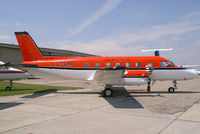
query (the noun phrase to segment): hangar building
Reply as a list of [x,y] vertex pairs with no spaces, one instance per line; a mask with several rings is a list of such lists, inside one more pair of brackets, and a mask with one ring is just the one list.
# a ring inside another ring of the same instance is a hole
[[[6,63],[8,63],[8,62],[12,64],[20,64],[23,60],[23,58],[18,45],[10,44],[0,43],[0,61],[2,61]],[[97,56],[95,55],[94,55],[78,52],[66,50],[54,49],[44,48],[40,48],[40,49],[44,55],[50,56],[54,55],[52,56],[70,57],[80,57]]]

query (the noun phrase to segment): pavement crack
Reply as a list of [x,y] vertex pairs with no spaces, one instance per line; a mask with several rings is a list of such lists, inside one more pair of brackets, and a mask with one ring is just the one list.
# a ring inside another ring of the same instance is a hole
[[[171,125],[176,121],[180,119],[177,118],[179,118],[190,109],[192,106],[200,101],[200,99],[199,99],[191,105],[189,106],[190,108],[189,108],[184,111],[178,116],[167,125],[162,129],[157,133],[160,134]],[[186,120],[185,119],[185,121],[186,121]]]

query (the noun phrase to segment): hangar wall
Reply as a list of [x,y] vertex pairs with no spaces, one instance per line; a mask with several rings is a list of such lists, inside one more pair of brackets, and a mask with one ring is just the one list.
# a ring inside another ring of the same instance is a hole
[[[12,64],[20,64],[23,60],[23,58],[18,45],[10,44],[0,43],[0,61],[2,61],[6,63],[10,62]],[[53,56],[70,57],[86,57],[90,56],[92,57],[97,55],[94,55],[78,52],[66,50],[54,49],[44,48],[40,48],[40,49],[44,55]]]

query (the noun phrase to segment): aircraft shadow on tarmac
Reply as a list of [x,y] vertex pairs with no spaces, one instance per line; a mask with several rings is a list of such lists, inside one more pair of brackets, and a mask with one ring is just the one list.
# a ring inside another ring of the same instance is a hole
[[[134,97],[129,94],[124,87],[115,87],[113,88],[114,92],[113,97],[104,97],[105,100],[114,107],[117,108],[143,108],[143,107]],[[85,92],[83,91],[79,92],[75,91],[71,92],[57,92],[57,90],[55,89],[51,89],[53,90],[49,90],[45,92],[36,92],[30,95],[23,96],[20,98],[35,98],[43,96],[49,94],[53,93],[58,94],[80,94],[84,95],[85,93],[85,95],[92,94],[100,94],[99,98],[103,96],[103,92]]]
[[13,107],[23,104],[24,103],[11,102],[7,102],[3,103],[0,103],[0,110],[1,110]]
[[165,97],[162,95],[166,94],[170,94],[168,95],[173,94],[189,94],[200,93],[200,91],[175,91],[174,93],[170,93],[167,91],[156,91],[146,92],[146,90],[141,89],[140,91],[136,90],[129,90],[128,92],[134,97]]
[[[105,100],[111,105],[115,108],[134,109],[144,108],[134,97],[130,95],[124,87],[114,87],[113,90],[114,92],[113,97],[104,97]],[[103,97],[103,91],[101,92],[85,92],[83,91],[79,92],[75,91],[73,92],[57,92],[59,95],[59,93],[62,94],[84,94],[82,95],[87,94],[85,95],[90,94],[97,94],[101,95],[98,97]]]
[[[123,87],[113,87],[113,92],[114,90],[113,97],[104,97],[105,100],[111,105],[115,108],[134,109],[136,109],[145,108],[134,98],[139,97],[163,97],[162,94],[171,94],[167,92],[169,91],[157,91],[145,92],[147,91],[143,89],[139,90],[128,90],[128,91]],[[99,98],[103,96],[103,92],[97,92],[88,91],[90,92],[80,91],[76,91],[71,92],[69,91],[65,92],[59,91],[58,93],[56,89],[51,89],[53,90],[49,90],[46,92],[36,92],[30,95],[27,95],[20,98],[35,98],[43,96],[49,94],[53,93],[58,94],[80,94],[84,95],[93,94],[100,94]],[[181,94],[196,93],[200,93],[200,92],[196,91],[177,91],[173,94]]]
[[23,96],[20,98],[35,98],[43,96],[49,94],[58,92],[57,91],[57,89],[47,89],[49,90],[38,91],[40,92],[37,91],[30,95]]
[[[167,91],[156,91],[146,92],[146,90],[145,89],[135,90],[128,90],[128,91],[123,87],[113,87],[113,92],[114,90],[113,97],[104,97],[105,100],[114,107],[117,108],[145,108],[134,98],[139,97],[165,97],[162,95],[167,94],[171,94]],[[103,92],[85,92],[83,91],[79,92],[73,91],[75,92],[56,92],[59,94],[84,94],[100,94],[100,98],[101,97],[103,96]],[[172,94],[187,94],[196,93],[200,93],[199,91],[177,91]]]
[[124,87],[113,87],[113,92],[114,90],[113,97],[105,97],[105,100],[115,108],[130,109],[138,109],[145,108],[139,103],[141,102],[139,102],[132,96],[130,94]]

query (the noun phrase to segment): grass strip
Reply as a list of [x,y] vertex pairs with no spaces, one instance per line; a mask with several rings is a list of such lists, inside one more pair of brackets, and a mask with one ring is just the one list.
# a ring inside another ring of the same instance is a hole
[[13,86],[11,91],[5,91],[5,87],[8,86],[9,86],[9,82],[4,81],[0,81],[0,96],[7,96],[14,95],[27,94],[38,93],[51,92],[55,92],[61,90],[70,90],[79,89],[82,87],[72,87],[56,86],[51,86],[41,85],[25,84],[17,83],[13,82]]

